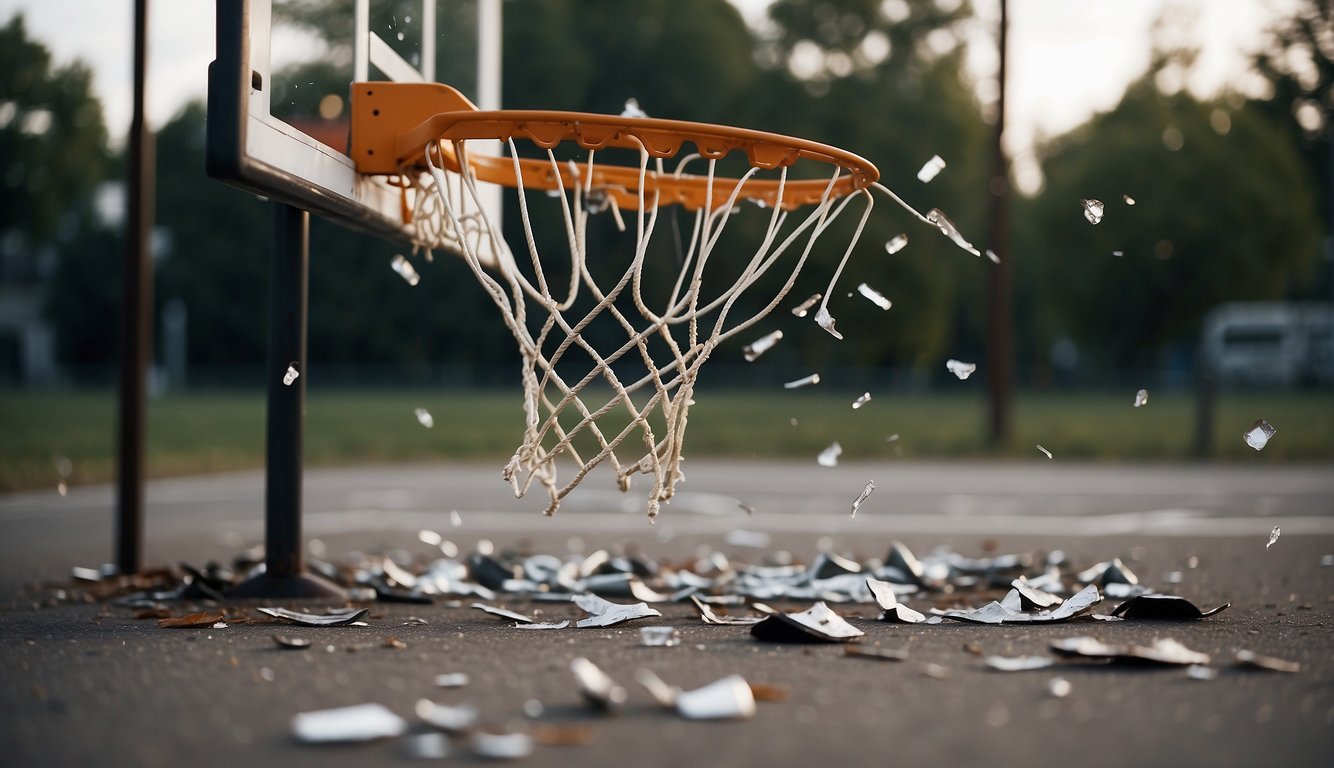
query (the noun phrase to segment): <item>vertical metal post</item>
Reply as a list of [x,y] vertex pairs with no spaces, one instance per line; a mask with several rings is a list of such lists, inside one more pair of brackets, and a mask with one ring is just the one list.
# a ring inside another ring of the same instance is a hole
[[132,120],[129,133],[128,199],[123,266],[118,433],[118,465],[116,533],[116,563],[121,573],[137,573],[142,563],[146,375],[152,343],[152,266],[150,244],[154,218],[154,142],[144,115],[146,87],[148,0],[135,0],[133,70],[134,84]]
[[[309,247],[309,213],[291,205],[275,203],[274,251],[272,255],[269,352],[266,366],[267,404],[265,508],[265,573],[247,580],[228,591],[230,597],[339,597],[343,591],[323,579],[304,573],[301,527],[302,491],[303,418],[305,409]],[[299,374],[289,385],[283,381],[290,365]]]
[[1012,266],[1008,245],[1009,164],[1003,144],[1005,120],[1006,82],[1008,43],[1008,1],[1000,0],[998,97],[996,116],[992,139],[993,164],[990,183],[989,230],[988,241],[1000,260],[990,271],[988,286],[987,369],[989,401],[987,435],[992,446],[1003,446],[1011,437],[1011,411],[1013,392],[1013,321],[1011,305]]

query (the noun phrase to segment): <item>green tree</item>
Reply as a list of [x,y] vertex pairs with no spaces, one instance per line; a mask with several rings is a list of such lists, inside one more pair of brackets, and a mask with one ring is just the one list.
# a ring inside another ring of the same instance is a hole
[[[1034,261],[1020,281],[1036,281],[1051,304],[1053,324],[1044,330],[1048,342],[1059,335],[1074,338],[1095,367],[1127,368],[1161,363],[1165,348],[1193,344],[1204,312],[1224,301],[1277,298],[1306,281],[1317,250],[1317,224],[1309,178],[1287,134],[1251,104],[1232,110],[1224,102],[1202,103],[1184,92],[1166,96],[1155,87],[1153,69],[1128,89],[1118,107],[1040,148],[1046,189],[1019,213],[1033,222],[1021,247]],[[1097,199],[1105,205],[1105,218],[1096,226],[1085,219],[1080,200]]]

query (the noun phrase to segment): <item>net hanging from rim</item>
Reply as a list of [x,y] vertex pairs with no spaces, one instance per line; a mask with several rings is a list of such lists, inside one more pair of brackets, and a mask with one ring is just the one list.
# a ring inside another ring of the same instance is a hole
[[[837,148],[776,134],[677,121],[537,111],[458,112],[437,114],[397,141],[405,167],[425,167],[430,177],[405,173],[400,178],[418,179],[412,214],[420,243],[452,242],[497,307],[518,345],[522,360],[524,428],[522,441],[502,472],[519,498],[537,481],[548,491],[548,516],[593,468],[608,462],[624,492],[636,473],[651,477],[646,513],[653,520],[680,481],[684,435],[700,369],[720,343],[761,321],[786,297],[819,240],[856,200],[864,204],[815,315],[820,326],[841,339],[826,306],[834,285],[859,239],[873,206],[872,187],[886,193],[921,220],[935,225],[877,182],[878,172],[869,162]],[[644,278],[650,247],[660,229],[662,208],[677,204],[690,215],[671,286],[653,286]],[[515,188],[525,242],[515,255],[482,202],[486,183]],[[743,260],[719,242],[727,225],[741,216],[747,200],[767,216],[758,245]],[[591,220],[605,211],[634,242],[628,254],[589,253]],[[560,253],[539,253],[534,208],[555,203],[565,239]],[[722,176],[718,165],[732,152],[744,153],[749,168],[737,177]],[[790,170],[798,161],[824,163],[827,172],[822,178],[791,177]],[[508,158],[473,152],[470,142],[499,140],[509,147]],[[612,343],[584,335],[597,322],[620,329]],[[628,149],[638,154],[638,165],[614,163],[602,155]],[[769,292],[735,313],[741,295],[759,286]],[[558,478],[557,459],[568,460],[578,469],[564,483]],[[562,144],[580,159],[559,159]],[[479,253],[494,256],[493,275]]]

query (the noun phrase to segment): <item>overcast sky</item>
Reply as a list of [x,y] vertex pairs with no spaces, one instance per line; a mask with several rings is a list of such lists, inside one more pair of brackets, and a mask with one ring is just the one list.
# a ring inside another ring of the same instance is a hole
[[[1237,82],[1245,69],[1246,53],[1258,45],[1260,33],[1278,9],[1292,5],[1290,0],[1010,0],[1011,40],[1008,143],[1020,155],[1040,135],[1057,135],[1083,122],[1092,112],[1112,108],[1128,83],[1143,72],[1149,58],[1151,24],[1167,9],[1181,10],[1190,21],[1175,25],[1182,40],[1203,49],[1192,88],[1201,95],[1211,94],[1226,84]],[[95,69],[95,88],[102,101],[111,135],[119,140],[128,128],[132,90],[131,65],[133,3],[128,0],[0,0],[0,22],[7,22],[17,11],[25,14],[30,35],[46,44],[60,64],[80,57]],[[151,3],[149,118],[157,126],[170,119],[187,99],[205,96],[206,67],[214,56],[214,0],[159,0]],[[980,75],[995,71],[994,42],[982,31],[993,28],[999,5],[996,0],[973,0],[984,23],[971,41],[970,66]],[[768,0],[733,0],[748,16],[758,13]]]

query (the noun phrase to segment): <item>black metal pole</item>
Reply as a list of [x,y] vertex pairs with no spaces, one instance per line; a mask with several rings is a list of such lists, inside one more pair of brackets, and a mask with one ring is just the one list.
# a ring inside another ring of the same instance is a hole
[[116,533],[116,564],[122,574],[137,573],[142,565],[144,458],[146,375],[152,341],[151,311],[153,290],[150,239],[154,217],[154,141],[145,119],[148,0],[135,0],[133,69],[134,85],[132,120],[129,133],[128,200],[123,266],[118,433],[118,463]]
[[[234,597],[339,597],[343,591],[323,579],[304,573],[301,529],[303,428],[305,406],[309,250],[309,212],[286,204],[275,203],[274,251],[271,262],[271,290],[269,351],[266,368],[267,402],[265,516],[265,573],[237,585],[228,594]],[[296,371],[296,378],[288,378],[289,367]]]
[[1013,271],[1008,245],[1009,162],[1002,142],[1005,124],[1006,84],[1006,64],[1008,49],[1008,0],[1000,0],[998,98],[992,140],[993,163],[990,183],[989,244],[1000,260],[990,271],[988,290],[987,370],[989,399],[987,435],[992,446],[1003,446],[1011,437],[1011,408],[1013,392],[1013,321],[1011,305],[1011,291]]

